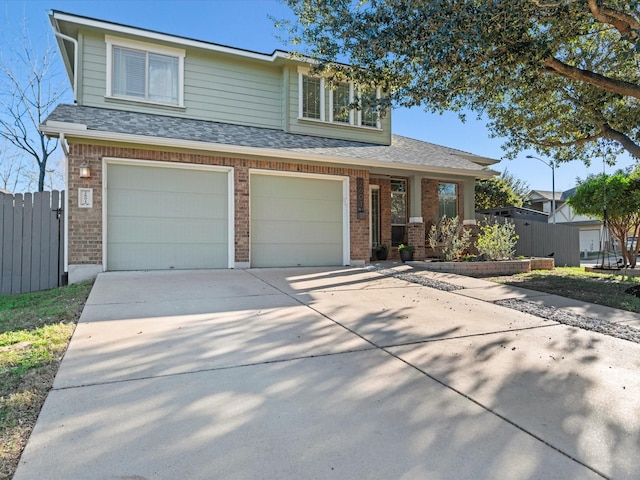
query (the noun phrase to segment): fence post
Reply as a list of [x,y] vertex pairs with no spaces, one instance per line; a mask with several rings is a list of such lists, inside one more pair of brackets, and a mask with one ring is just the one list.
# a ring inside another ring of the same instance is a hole
[[33,197],[32,193],[24,193],[24,201],[23,232],[22,245],[22,253],[21,268],[22,272],[21,293],[31,292],[32,253],[33,248]]

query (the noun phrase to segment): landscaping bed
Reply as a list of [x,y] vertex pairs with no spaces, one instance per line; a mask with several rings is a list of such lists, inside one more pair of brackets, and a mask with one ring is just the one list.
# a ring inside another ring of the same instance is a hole
[[530,259],[522,259],[498,261],[460,261],[456,262],[430,261],[420,262],[420,268],[432,271],[443,272],[475,277],[500,276],[528,273],[534,270],[553,270],[554,266],[554,262],[553,258],[534,258]]

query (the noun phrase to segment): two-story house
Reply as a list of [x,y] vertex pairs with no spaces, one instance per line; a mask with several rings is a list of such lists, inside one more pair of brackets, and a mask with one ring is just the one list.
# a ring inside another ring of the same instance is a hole
[[74,93],[75,105],[59,105],[41,126],[42,131],[61,140],[67,160],[67,266],[71,283],[106,270],[124,270],[346,265],[362,265],[369,261],[376,246],[409,243],[416,247],[415,259],[425,257],[425,230],[437,217],[459,215],[468,225],[474,224],[474,185],[476,178],[491,177],[494,160],[391,134],[391,112],[381,115],[373,100],[385,93],[347,82],[329,86],[323,77],[310,75],[310,61],[279,51],[263,54],[53,10],[50,17]]

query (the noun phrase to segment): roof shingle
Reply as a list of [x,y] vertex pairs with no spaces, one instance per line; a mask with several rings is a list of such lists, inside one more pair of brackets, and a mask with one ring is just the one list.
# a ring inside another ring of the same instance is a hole
[[47,121],[80,124],[86,125],[88,130],[104,132],[204,142],[212,144],[228,145],[258,149],[282,150],[284,155],[287,152],[365,160],[387,163],[391,167],[395,165],[441,168],[483,172],[488,171],[485,167],[471,161],[477,159],[478,163],[488,164],[488,159],[454,149],[393,134],[391,145],[382,145],[353,141],[288,133],[281,130],[255,127],[192,119],[103,108],[61,104],[48,116]]

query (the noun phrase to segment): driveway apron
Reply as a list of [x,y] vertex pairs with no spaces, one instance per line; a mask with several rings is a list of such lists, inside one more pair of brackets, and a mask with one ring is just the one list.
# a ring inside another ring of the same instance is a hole
[[13,479],[310,479],[541,479],[640,478],[640,345],[563,325],[472,298],[459,296],[354,267],[106,273],[98,277],[56,378]]

